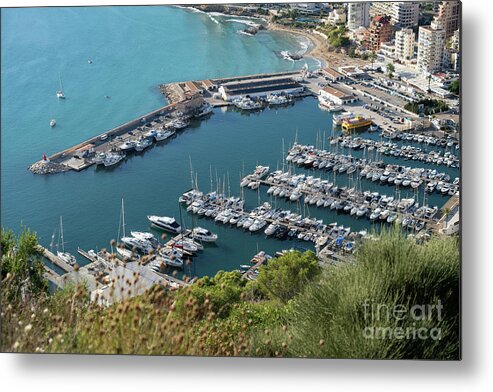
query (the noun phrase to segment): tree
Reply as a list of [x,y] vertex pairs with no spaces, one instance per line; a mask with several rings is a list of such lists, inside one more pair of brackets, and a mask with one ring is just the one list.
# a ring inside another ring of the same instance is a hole
[[374,61],[375,61],[377,57],[375,51],[371,51],[370,55],[369,53],[369,58],[371,62],[372,67],[371,65],[371,67],[373,71]]
[[[44,267],[37,249],[38,243],[37,235],[28,229],[23,228],[20,235],[16,236],[11,230],[6,231],[2,227],[1,238],[1,245],[2,253],[0,265],[1,275],[2,282],[7,281],[3,288],[3,293],[6,299],[35,296],[48,292],[48,284],[43,275],[44,271]],[[6,279],[8,275],[9,279]]]
[[317,261],[316,255],[310,251],[303,253],[296,251],[292,251],[281,257],[270,260],[267,265],[261,267],[257,281],[260,291],[270,299],[277,299],[284,303],[288,301],[301,291],[307,284],[315,279],[320,274],[320,268]]
[[395,68],[393,64],[392,63],[388,63],[386,67],[388,77],[391,78],[392,78],[395,71]]
[[455,80],[450,84],[449,88],[448,88],[450,92],[456,95],[459,95],[460,89],[460,84],[459,80]]
[[433,74],[429,73],[427,78],[428,80],[428,88],[427,92],[430,93],[431,91],[431,85],[432,75]]

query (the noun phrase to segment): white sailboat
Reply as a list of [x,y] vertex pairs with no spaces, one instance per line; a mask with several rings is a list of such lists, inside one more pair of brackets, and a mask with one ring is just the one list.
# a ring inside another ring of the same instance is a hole
[[[74,256],[68,252],[65,252],[64,244],[64,240],[63,223],[62,216],[60,216],[60,225],[59,242],[57,245],[57,256],[61,259],[67,263],[72,266],[76,264],[76,260],[75,256]],[[60,242],[61,239],[61,247],[62,251],[59,250]]]
[[57,98],[60,99],[64,99],[66,98],[64,93],[63,91],[63,87],[62,82],[60,74],[59,76],[60,88],[56,93]]

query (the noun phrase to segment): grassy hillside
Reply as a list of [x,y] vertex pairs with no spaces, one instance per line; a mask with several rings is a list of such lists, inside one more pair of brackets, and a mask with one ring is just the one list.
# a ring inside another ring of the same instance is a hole
[[282,257],[262,268],[257,282],[244,281],[236,272],[220,272],[211,278],[205,276],[189,287],[176,290],[155,287],[144,295],[107,307],[100,307],[90,302],[88,293],[84,287],[68,287],[49,296],[45,283],[39,276],[42,270],[35,252],[36,235],[26,231],[16,238],[12,233],[2,231],[2,316],[1,351],[96,353],[171,355],[214,355],[366,358],[417,358],[458,359],[460,355],[459,336],[459,279],[460,273],[458,243],[456,238],[434,238],[425,244],[417,244],[397,231],[384,233],[376,240],[363,243],[356,254],[354,264],[343,264],[318,267],[314,253],[295,252]]

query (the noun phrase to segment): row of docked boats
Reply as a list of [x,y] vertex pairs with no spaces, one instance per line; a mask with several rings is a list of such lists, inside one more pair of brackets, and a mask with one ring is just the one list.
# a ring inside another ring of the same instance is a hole
[[301,214],[278,208],[273,208],[268,202],[264,203],[250,211],[244,210],[244,202],[239,198],[232,196],[228,197],[216,192],[205,194],[196,190],[185,192],[178,200],[187,205],[188,212],[213,219],[218,223],[242,229],[251,233],[262,232],[266,235],[280,239],[293,238],[306,241],[311,241],[319,246],[325,246],[331,239],[340,238],[347,239],[352,229],[335,224],[325,225],[322,220],[307,217],[303,218]]
[[394,138],[399,140],[406,141],[410,141],[412,142],[435,146],[446,147],[460,149],[459,142],[453,138],[449,137],[437,137],[415,133],[404,132],[400,132],[395,134]]
[[[436,191],[443,194],[455,194],[459,188],[459,178],[455,178],[452,183],[450,175],[433,169],[407,167],[395,164],[385,164],[380,161],[376,162],[361,158],[352,157],[350,155],[338,154],[324,150],[318,149],[312,146],[295,143],[288,153],[286,161],[302,167],[318,169],[319,170],[332,171],[338,174],[342,174],[346,173],[350,175],[355,172],[362,177],[374,182],[378,181],[383,184],[394,185],[400,187],[410,187],[415,189],[423,185],[428,192],[432,192]],[[444,185],[444,192],[440,191]]]
[[380,220],[389,223],[406,221],[406,227],[408,226],[407,222],[414,219],[416,223],[413,227],[419,230],[423,229],[426,222],[417,222],[432,219],[438,211],[438,207],[420,206],[416,203],[414,198],[405,198],[401,199],[369,191],[360,192],[353,188],[340,188],[327,180],[303,174],[293,174],[288,172],[276,171],[268,176],[264,183],[269,186],[267,194],[287,199],[294,202],[300,200],[302,196],[304,204],[311,205],[322,208],[329,208],[337,212],[349,214],[356,218],[366,217],[372,221]]
[[[145,118],[140,119],[143,124],[128,133],[128,137],[124,139],[122,136],[117,136],[111,150],[97,153],[94,160],[97,165],[102,165],[106,167],[114,166],[123,160],[129,152],[142,152],[151,146],[154,142],[158,143],[169,139],[174,136],[176,132],[184,129],[189,126],[190,122],[188,118],[181,112],[177,112],[173,118],[162,115],[149,123]],[[205,103],[196,110],[194,117],[200,118],[208,115],[213,112],[213,108],[210,104]],[[100,140],[106,140],[108,136],[104,134],[104,139]]]
[[[164,244],[161,244],[152,233],[144,232],[132,231],[130,236],[125,236],[120,239],[122,246],[117,247],[117,252],[120,256],[130,260],[140,257],[142,255],[151,255],[150,265],[155,271],[158,266],[161,270],[164,266],[183,269],[185,259],[192,257],[204,249],[202,242],[213,242],[217,240],[217,235],[202,227],[196,227],[191,230],[187,230],[172,239]],[[173,220],[173,218],[161,217],[163,221],[166,220]],[[163,229],[162,225],[157,227]]]
[[253,99],[248,96],[244,96],[238,97],[232,100],[233,105],[242,110],[249,111],[262,109],[266,106],[278,106],[287,104],[291,102],[291,97],[284,95],[270,93],[265,98],[261,98]]
[[365,139],[358,137],[354,138],[350,136],[341,136],[339,137],[335,137],[330,140],[331,145],[337,144],[344,148],[359,150],[376,151],[381,154],[397,158],[402,158],[406,160],[412,160],[419,161],[431,164],[444,165],[454,168],[459,167],[460,158],[449,151],[435,151],[426,152],[419,147],[408,145],[399,146],[395,143],[383,141],[378,141],[370,139]]

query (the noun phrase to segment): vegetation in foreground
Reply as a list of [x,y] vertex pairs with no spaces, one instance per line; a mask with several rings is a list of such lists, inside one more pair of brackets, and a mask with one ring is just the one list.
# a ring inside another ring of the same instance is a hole
[[188,287],[176,290],[155,287],[144,295],[105,308],[89,302],[89,294],[83,286],[68,287],[49,296],[36,248],[36,234],[24,230],[17,238],[11,231],[2,231],[1,238],[2,319],[1,350],[8,352],[95,353],[119,354],[290,357],[352,358],[394,358],[458,359],[460,355],[459,335],[459,254],[457,238],[432,238],[429,242],[417,244],[397,231],[385,232],[377,239],[364,242],[357,253],[353,264],[319,266],[313,253],[290,253],[262,267],[257,281],[245,281],[235,272],[218,272],[213,278],[205,277]]

